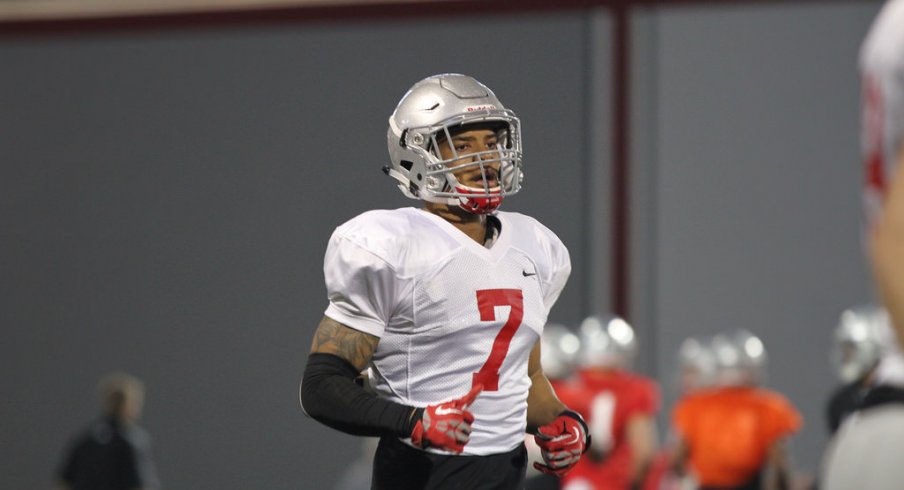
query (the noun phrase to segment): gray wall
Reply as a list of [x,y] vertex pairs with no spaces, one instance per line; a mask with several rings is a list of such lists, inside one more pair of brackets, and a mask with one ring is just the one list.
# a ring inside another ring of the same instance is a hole
[[[505,207],[533,215],[552,227],[570,248],[576,271],[551,317],[569,324],[608,306],[609,185],[609,18],[599,11],[499,17],[222,29],[11,39],[0,40],[0,250],[1,389],[0,487],[45,488],[68,435],[94,415],[93,382],[109,369],[126,369],[145,379],[149,389],[145,424],[153,434],[160,471],[168,489],[327,488],[358,450],[358,441],[305,419],[297,405],[297,388],[314,328],[326,305],[320,261],[332,227],[364,210],[410,205],[378,170],[385,162],[385,120],[406,87],[423,76],[442,71],[468,72],[490,85],[523,118],[527,171],[525,190]],[[632,317],[642,337],[641,369],[662,381],[668,408],[674,347],[686,336],[742,326],[761,333],[772,358],[770,385],[787,394],[808,419],[794,447],[799,468],[813,472],[824,440],[821,408],[833,380],[827,358],[830,330],[840,309],[871,297],[859,246],[855,51],[879,3],[853,1],[753,7],[640,10],[633,16],[632,129]]]
[[125,369],[147,380],[148,390],[145,424],[154,436],[161,475],[169,489],[327,488],[359,448],[356,440],[303,418],[296,393],[314,329],[326,305],[321,258],[333,227],[367,209],[418,205],[403,198],[379,169],[386,163],[385,122],[404,91],[419,78],[442,71],[468,72],[489,85],[523,117],[527,172],[525,191],[505,204],[507,209],[533,214],[554,229],[571,248],[577,270],[553,315],[562,322],[577,323],[582,312],[583,254],[583,180],[585,22],[576,14],[400,23],[303,25],[294,27],[95,35],[0,41],[0,213],[2,361],[0,488],[45,488],[68,434],[94,416],[93,382],[108,369]]
[[674,380],[667,374],[674,365],[676,347],[685,336],[744,328],[761,335],[770,357],[768,385],[789,396],[804,416],[805,426],[792,443],[797,467],[815,473],[826,438],[824,403],[835,382],[830,362],[831,333],[843,308],[870,300],[870,283],[860,243],[860,187],[857,49],[878,4],[833,2],[824,5],[802,4],[736,7],[666,9],[640,17],[639,33],[651,47],[636,63],[656,73],[638,96],[655,100],[638,111],[649,131],[639,133],[641,157],[652,162],[641,194],[647,214],[646,233],[653,237],[645,243],[647,275],[637,274],[652,299],[637,298],[636,305],[656,332],[655,370],[668,388],[664,392],[667,407],[674,399]]

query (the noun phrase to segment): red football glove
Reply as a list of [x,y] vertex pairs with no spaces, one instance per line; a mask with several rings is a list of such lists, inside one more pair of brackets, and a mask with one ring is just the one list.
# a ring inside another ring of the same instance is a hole
[[590,447],[590,439],[587,426],[582,417],[576,412],[567,409],[551,423],[539,428],[534,440],[539,447],[545,464],[534,463],[534,468],[544,473],[561,477],[577,464],[581,456]]
[[474,416],[467,409],[474,401],[483,388],[483,384],[477,384],[463,398],[435,405],[427,406],[424,410],[421,420],[417,422],[411,435],[412,443],[420,448],[433,447],[457,453],[461,453],[469,440]]

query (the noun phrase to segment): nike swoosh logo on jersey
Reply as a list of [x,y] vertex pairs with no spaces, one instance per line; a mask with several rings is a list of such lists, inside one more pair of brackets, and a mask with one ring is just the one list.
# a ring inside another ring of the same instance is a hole
[[524,277],[528,277],[533,276],[537,274],[536,272],[532,272],[524,271],[523,269],[522,273]]

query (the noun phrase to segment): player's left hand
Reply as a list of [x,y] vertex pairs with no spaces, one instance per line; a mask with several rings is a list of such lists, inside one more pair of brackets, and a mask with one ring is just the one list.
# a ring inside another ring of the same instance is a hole
[[590,438],[587,426],[580,414],[570,410],[566,410],[551,423],[540,427],[535,435],[535,442],[540,448],[545,464],[534,462],[534,468],[544,473],[561,477],[577,464],[581,456],[590,447]]

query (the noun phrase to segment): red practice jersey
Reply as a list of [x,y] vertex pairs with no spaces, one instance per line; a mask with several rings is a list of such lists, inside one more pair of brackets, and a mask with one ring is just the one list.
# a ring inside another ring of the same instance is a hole
[[623,371],[605,371],[587,369],[578,371],[576,379],[556,391],[563,403],[585,416],[592,438],[592,446],[605,450],[606,456],[601,462],[594,462],[587,453],[580,461],[563,479],[563,488],[580,484],[581,488],[591,488],[597,490],[622,490],[629,488],[631,477],[630,472],[631,452],[626,440],[626,431],[629,420],[636,415],[653,416],[659,409],[659,395],[657,385],[649,378]]

